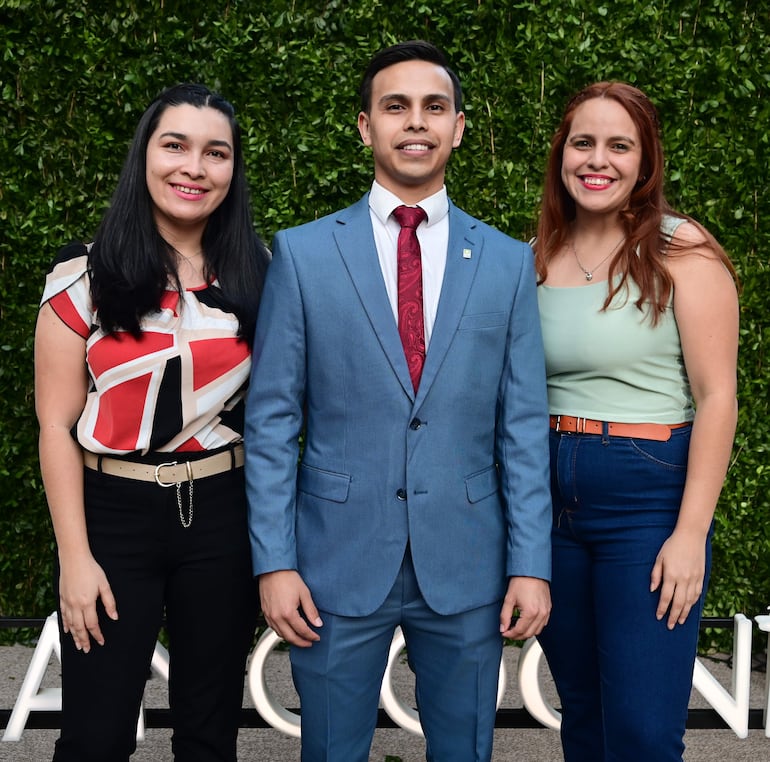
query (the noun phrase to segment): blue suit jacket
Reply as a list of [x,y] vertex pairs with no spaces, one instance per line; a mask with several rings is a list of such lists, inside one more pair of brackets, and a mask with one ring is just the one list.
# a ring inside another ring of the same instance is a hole
[[[276,235],[258,319],[246,421],[246,473],[254,573],[297,568],[321,610],[344,616],[365,616],[380,606],[393,585],[409,541],[418,582],[427,604],[439,614],[454,614],[501,600],[510,575],[550,578],[550,500],[548,476],[548,424],[544,367],[531,248],[481,223],[450,204],[447,262],[438,310],[418,392],[415,396],[378,261],[366,196],[351,208]],[[298,442],[304,421],[306,428],[301,465]]]

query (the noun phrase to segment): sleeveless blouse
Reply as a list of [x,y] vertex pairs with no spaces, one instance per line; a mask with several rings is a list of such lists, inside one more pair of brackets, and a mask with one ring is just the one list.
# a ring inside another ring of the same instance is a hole
[[109,336],[100,329],[91,300],[86,246],[74,244],[61,249],[48,273],[41,304],[48,302],[63,322],[86,341],[86,359],[89,382],[86,404],[73,432],[82,448],[98,454],[117,455],[135,453],[214,450],[242,440],[245,390],[251,367],[250,347],[237,337],[238,318],[224,308],[217,282],[181,293],[169,289],[162,298],[161,310],[142,319],[142,334],[139,340],[123,330]]
[[[694,419],[693,400],[684,362],[679,334],[673,310],[673,296],[657,325],[653,327],[647,311],[636,308],[639,291],[635,283],[628,283],[628,293],[619,292],[606,311],[601,311],[607,292],[607,281],[576,287],[551,287],[543,284],[537,288],[546,361],[549,409],[552,415],[562,414],[616,422],[680,423]],[[670,237],[683,219],[666,217],[662,229]]]

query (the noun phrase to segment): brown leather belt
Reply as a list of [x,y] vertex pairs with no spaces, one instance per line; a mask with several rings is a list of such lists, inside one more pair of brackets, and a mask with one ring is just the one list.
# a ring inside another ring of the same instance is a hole
[[[130,461],[120,458],[98,455],[89,451],[84,451],[84,465],[89,468],[106,474],[130,479],[156,483],[160,486],[167,487],[223,473],[244,466],[244,449],[241,443],[232,448],[197,460],[179,461],[169,461],[157,465]],[[173,453],[168,454],[173,457]]]
[[[671,430],[688,426],[692,422],[685,422],[674,424],[644,423],[619,423],[607,422],[608,434],[612,436],[628,437],[658,441],[669,441],[671,434]],[[591,419],[566,415],[550,415],[550,428],[559,432],[589,434],[602,434],[605,422]]]

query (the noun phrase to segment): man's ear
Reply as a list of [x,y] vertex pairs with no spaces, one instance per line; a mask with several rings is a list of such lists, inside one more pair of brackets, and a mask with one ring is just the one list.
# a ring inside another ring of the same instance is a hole
[[365,111],[361,111],[358,116],[358,122],[357,124],[360,136],[362,141],[365,146],[371,146],[371,140],[369,126],[369,118]]
[[452,144],[454,149],[460,146],[464,132],[465,126],[465,117],[464,112],[461,111],[457,113],[456,119],[455,130]]

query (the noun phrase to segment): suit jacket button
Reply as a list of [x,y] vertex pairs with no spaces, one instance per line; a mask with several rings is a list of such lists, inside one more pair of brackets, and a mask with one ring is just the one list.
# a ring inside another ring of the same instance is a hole
[[399,501],[406,501],[407,497],[407,493],[405,489],[402,488],[397,490],[396,496]]
[[422,421],[418,418],[413,418],[409,425],[410,429],[415,430],[416,430],[420,429],[422,425]]

